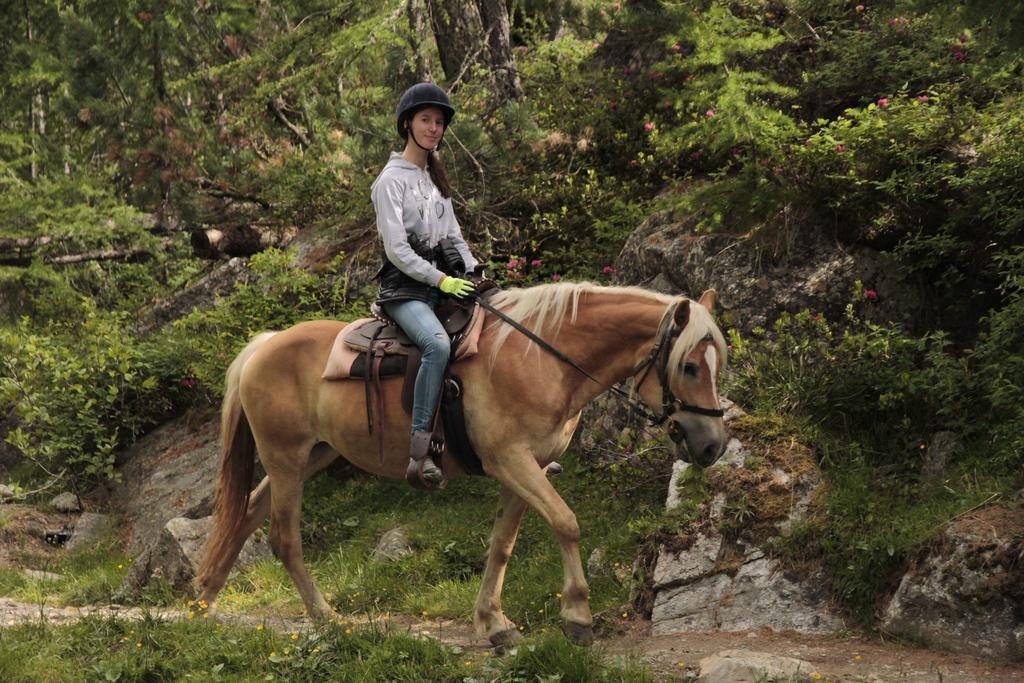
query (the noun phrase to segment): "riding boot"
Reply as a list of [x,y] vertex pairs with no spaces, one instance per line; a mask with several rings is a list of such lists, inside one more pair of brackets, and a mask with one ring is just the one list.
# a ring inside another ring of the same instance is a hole
[[406,474],[407,480],[414,485],[430,490],[443,488],[444,478],[443,472],[434,462],[431,456],[432,433],[428,431],[416,431],[412,434],[410,450],[410,460]]

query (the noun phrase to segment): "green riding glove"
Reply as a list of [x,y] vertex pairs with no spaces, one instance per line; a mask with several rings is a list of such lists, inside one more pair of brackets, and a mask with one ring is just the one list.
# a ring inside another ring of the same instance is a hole
[[440,290],[446,294],[459,298],[463,298],[475,290],[473,283],[467,280],[450,276],[445,276],[438,285]]

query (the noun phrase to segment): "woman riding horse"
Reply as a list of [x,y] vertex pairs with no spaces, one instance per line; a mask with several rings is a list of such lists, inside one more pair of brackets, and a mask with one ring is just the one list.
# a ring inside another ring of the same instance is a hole
[[380,284],[379,303],[388,317],[395,321],[422,352],[422,361],[416,376],[413,397],[410,454],[407,479],[420,481],[427,488],[438,488],[445,478],[430,454],[432,423],[450,353],[449,337],[434,312],[443,294],[461,298],[475,290],[473,284],[460,276],[478,265],[461,234],[460,227],[454,215],[446,170],[436,151],[455,112],[445,91],[432,83],[420,83],[409,88],[400,99],[396,112],[397,133],[406,141],[402,154],[395,152],[372,185],[372,199],[376,214],[376,225],[384,248],[385,260],[378,274]]
[[[716,381],[726,360],[726,344],[710,313],[715,293],[709,290],[697,302],[632,287],[601,287],[584,283],[558,283],[500,292],[489,304],[561,353],[561,357],[541,350],[538,343],[490,314],[481,334],[478,353],[451,366],[464,385],[467,433],[487,475],[501,483],[498,507],[473,618],[479,633],[501,648],[519,639],[517,627],[502,611],[501,595],[505,572],[525,509],[532,506],[551,528],[559,546],[563,568],[561,614],[567,633],[579,643],[593,639],[588,585],[580,557],[580,528],[574,514],[545,475],[545,468],[566,451],[586,404],[616,384],[632,378],[638,398],[672,429],[678,456],[705,467],[713,463],[723,451],[726,437]],[[237,357],[228,370],[222,414],[223,450],[213,524],[196,581],[201,604],[213,606],[247,537],[270,516],[270,545],[293,579],[311,618],[330,619],[335,614],[314,583],[303,559],[299,519],[304,481],[341,455],[367,473],[396,478],[405,477],[409,442],[403,429],[385,433],[382,461],[376,437],[367,432],[367,409],[362,381],[326,381],[321,377],[335,339],[346,323],[324,320],[302,323],[281,332],[259,334]],[[398,416],[403,380],[396,378],[382,381],[383,399]],[[267,475],[251,489],[257,454]],[[458,463],[444,462],[452,477],[460,474]]]

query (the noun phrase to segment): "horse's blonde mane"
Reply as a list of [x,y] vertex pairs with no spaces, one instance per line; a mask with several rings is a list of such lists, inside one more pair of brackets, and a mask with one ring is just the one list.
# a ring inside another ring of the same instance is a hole
[[[604,286],[585,281],[551,283],[524,288],[503,290],[494,296],[490,303],[517,322],[523,324],[537,334],[543,337],[545,333],[557,332],[566,317],[567,308],[570,312],[569,321],[575,321],[578,311],[579,299],[582,294],[594,292],[637,296],[668,305],[675,301],[674,297],[635,286],[623,287]],[[709,334],[713,337],[724,366],[726,357],[726,346],[723,336],[708,311],[695,301],[690,304],[690,321],[676,342],[669,359],[670,381],[676,379],[682,359],[693,350],[700,341]],[[490,325],[499,329],[489,357],[493,363],[498,353],[512,331],[512,327],[495,318]],[[527,352],[533,345],[532,341],[527,347]],[[526,326],[526,321],[531,319],[531,323]]]

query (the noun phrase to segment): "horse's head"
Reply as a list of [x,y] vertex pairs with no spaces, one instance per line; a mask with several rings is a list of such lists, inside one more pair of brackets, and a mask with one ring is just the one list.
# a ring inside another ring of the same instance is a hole
[[718,392],[718,378],[726,359],[726,346],[722,335],[711,315],[715,299],[715,290],[706,290],[697,303],[684,298],[673,307],[671,322],[664,321],[659,341],[660,351],[654,359],[657,381],[642,382],[640,388],[644,401],[652,407],[659,406],[662,415],[666,418],[670,436],[676,444],[676,458],[704,467],[713,464],[723,452],[727,438]]

